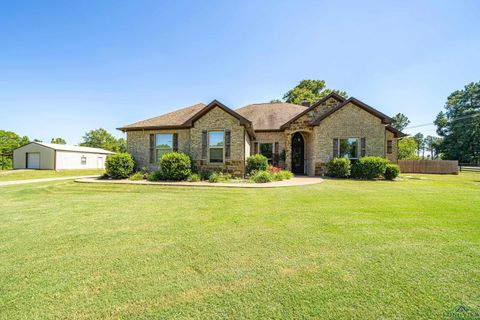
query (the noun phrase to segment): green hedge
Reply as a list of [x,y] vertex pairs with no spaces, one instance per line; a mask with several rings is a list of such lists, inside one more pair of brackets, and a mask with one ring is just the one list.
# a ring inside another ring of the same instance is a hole
[[135,163],[132,157],[129,153],[117,153],[119,154],[109,155],[106,160],[105,165],[106,172],[108,176],[114,179],[121,179],[128,178],[132,173],[135,167]]
[[165,179],[170,180],[185,180],[191,175],[192,171],[191,159],[187,154],[175,152],[171,152],[165,154],[161,157],[159,166]]
[[327,168],[327,175],[331,177],[344,178],[346,178],[350,176],[351,168],[351,163],[349,159],[345,158],[334,158],[328,163]]
[[361,157],[352,167],[351,173],[352,177],[360,179],[373,179],[381,177],[385,174],[386,167],[389,162],[387,159],[379,157]]

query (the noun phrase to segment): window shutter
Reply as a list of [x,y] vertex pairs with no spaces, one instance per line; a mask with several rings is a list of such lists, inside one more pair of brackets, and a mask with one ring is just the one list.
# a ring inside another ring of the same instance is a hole
[[173,152],[178,152],[178,133],[173,133],[173,137],[172,141],[173,147]]
[[339,139],[335,138],[333,140],[333,158],[338,157],[339,155],[338,144],[338,140]]
[[204,130],[202,132],[202,159],[206,159],[207,157],[207,132],[208,131]]
[[225,129],[225,158],[230,158],[231,140],[231,131],[227,129],[226,131]]
[[279,142],[275,142],[274,145],[274,164],[278,166],[279,162]]
[[155,161],[155,152],[154,154],[155,148],[155,136],[154,134],[150,134],[149,137],[149,163],[154,163]]
[[259,152],[259,146],[258,142],[255,142],[254,145],[254,154],[258,154]]
[[392,154],[393,148],[393,141],[391,140],[387,140],[387,152],[388,154]]
[[361,139],[361,157],[365,157],[366,155],[366,138],[364,137],[362,138]]

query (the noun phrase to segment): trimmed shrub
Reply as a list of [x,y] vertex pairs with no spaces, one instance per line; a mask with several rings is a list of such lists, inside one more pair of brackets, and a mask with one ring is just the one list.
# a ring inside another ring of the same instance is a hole
[[273,179],[277,181],[288,180],[294,177],[293,173],[287,170],[282,170],[274,174]]
[[349,159],[345,158],[334,158],[328,162],[327,169],[327,175],[331,177],[344,178],[346,178],[350,176],[351,168],[351,163]]
[[380,157],[363,157],[358,160],[352,167],[352,171],[351,173],[354,178],[363,179],[373,179],[378,178],[384,175],[386,167],[389,162],[388,160]]
[[386,169],[384,175],[385,179],[389,180],[393,180],[398,176],[400,172],[400,168],[398,165],[394,164],[387,164]]
[[201,180],[209,180],[210,177],[212,173],[212,171],[206,170],[202,170],[198,172],[199,175]]
[[123,179],[129,177],[132,173],[135,166],[135,163],[132,157],[129,153],[117,153],[119,154],[109,155],[107,158],[105,164],[106,172],[108,176],[114,179]]
[[258,171],[253,174],[250,178],[250,180],[256,183],[265,183],[272,182],[274,179],[274,174],[271,173],[267,171],[263,170],[264,171]]
[[128,179],[133,181],[144,180],[144,174],[141,172],[137,172],[135,173],[128,178]]
[[163,155],[160,160],[160,165],[159,165],[165,179],[170,180],[184,180],[188,178],[192,173],[191,164],[191,160],[189,156],[183,153],[171,152]]
[[193,175],[192,173],[188,179],[189,182],[199,182],[201,179],[200,175],[196,173],[193,173]]
[[268,166],[268,159],[264,156],[261,154],[256,154],[247,158],[247,164],[246,169],[248,175],[254,171],[263,171],[267,170]]
[[223,182],[227,182],[231,180],[232,178],[233,177],[229,174],[225,174],[221,172],[213,172],[209,177],[208,181],[212,183]]
[[146,179],[149,181],[157,181],[164,180],[164,177],[162,172],[158,170],[159,171],[155,171],[148,173]]

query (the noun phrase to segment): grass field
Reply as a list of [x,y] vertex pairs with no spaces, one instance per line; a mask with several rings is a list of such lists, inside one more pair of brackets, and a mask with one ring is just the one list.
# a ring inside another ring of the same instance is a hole
[[46,178],[57,178],[73,176],[92,175],[100,175],[104,173],[104,170],[92,169],[84,169],[80,170],[61,170],[57,171],[51,170],[14,170],[0,171],[0,181],[26,180]]
[[328,180],[319,185],[273,189],[192,188],[124,185],[81,184],[65,181],[6,187],[0,188],[0,319],[57,318],[80,319],[117,318],[127,319],[140,318],[267,319],[271,318],[368,319],[436,319],[444,317],[454,307],[462,305],[480,312],[480,174],[470,173],[456,176],[414,175],[409,179],[394,182]]

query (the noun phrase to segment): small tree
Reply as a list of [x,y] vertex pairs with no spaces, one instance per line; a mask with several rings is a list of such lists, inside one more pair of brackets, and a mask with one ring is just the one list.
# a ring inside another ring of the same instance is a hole
[[418,159],[418,156],[416,155],[417,145],[416,140],[412,137],[405,137],[398,140],[398,159],[401,160],[411,160]]
[[413,138],[417,145],[417,156],[420,156],[420,152],[422,152],[423,155],[422,156],[423,158],[425,147],[425,141],[424,136],[422,133],[418,133],[413,136]]

